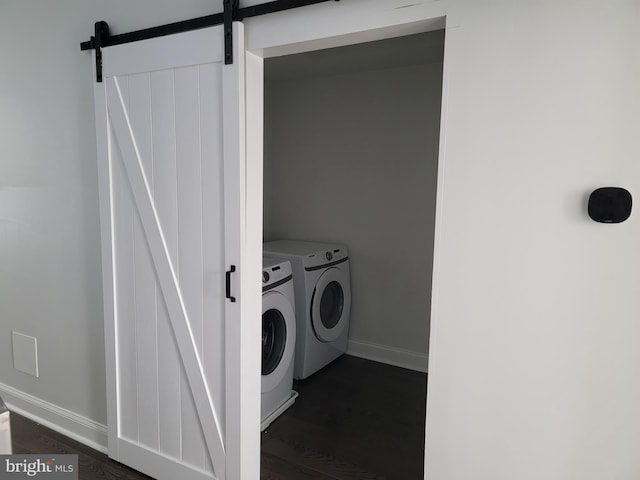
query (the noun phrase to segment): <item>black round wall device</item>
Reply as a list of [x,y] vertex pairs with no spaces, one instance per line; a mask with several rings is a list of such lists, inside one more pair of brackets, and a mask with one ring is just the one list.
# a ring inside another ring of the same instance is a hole
[[595,190],[591,193],[588,203],[588,214],[594,221],[602,223],[620,223],[628,219],[631,213],[632,203],[632,197],[629,191],[623,188],[617,187],[603,187]]

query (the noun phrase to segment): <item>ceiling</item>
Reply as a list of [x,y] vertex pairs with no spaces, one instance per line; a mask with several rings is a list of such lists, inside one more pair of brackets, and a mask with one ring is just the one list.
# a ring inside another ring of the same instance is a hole
[[444,29],[423,33],[339,47],[265,59],[265,77],[267,81],[278,81],[346,74],[356,72],[386,69],[433,63],[442,63],[444,50]]

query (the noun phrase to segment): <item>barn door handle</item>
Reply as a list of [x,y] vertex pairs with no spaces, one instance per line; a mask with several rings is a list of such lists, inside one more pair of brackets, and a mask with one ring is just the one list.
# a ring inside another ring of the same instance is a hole
[[235,297],[231,295],[231,274],[235,272],[236,271],[236,267],[234,265],[230,265],[230,270],[226,272],[226,298],[230,300],[232,303],[236,302],[236,298]]

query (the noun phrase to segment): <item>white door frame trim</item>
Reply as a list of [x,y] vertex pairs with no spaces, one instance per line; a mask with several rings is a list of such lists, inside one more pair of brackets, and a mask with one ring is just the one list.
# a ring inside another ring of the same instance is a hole
[[[263,122],[264,79],[263,62],[264,58],[298,53],[420,33],[446,28],[446,17],[443,13],[417,21],[409,21],[387,26],[354,31],[350,33],[309,40],[271,45],[261,44],[261,40],[248,42],[247,65],[252,62],[253,68],[248,67],[246,72],[247,92],[247,116],[248,122],[246,130],[247,140],[247,177],[255,187],[254,193],[260,192],[260,211],[262,211],[263,155]],[[436,212],[436,238],[440,229],[441,217],[441,198],[444,162],[444,140],[446,136],[446,103],[447,79],[444,75],[441,114],[440,151],[438,161],[437,199]],[[250,272],[259,271],[261,267],[258,263],[256,252],[251,249],[252,243],[256,251],[255,242],[248,242],[247,258],[245,264]],[[434,246],[434,259],[432,291],[436,289],[439,245],[437,241]],[[260,458],[260,448],[245,454],[249,457]],[[252,190],[248,188],[247,201],[257,203],[258,199],[252,199]],[[430,348],[433,343],[433,329],[430,336]],[[432,313],[431,324],[433,325],[434,304],[432,303]],[[262,233],[262,216],[258,222]],[[247,478],[257,480],[260,475]],[[254,288],[259,291],[261,286],[257,284]],[[256,185],[259,179],[260,186]],[[261,243],[259,249],[261,255]]]

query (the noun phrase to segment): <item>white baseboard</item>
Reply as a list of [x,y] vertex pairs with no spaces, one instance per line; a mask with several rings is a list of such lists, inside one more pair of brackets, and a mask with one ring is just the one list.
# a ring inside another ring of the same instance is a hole
[[0,382],[0,394],[10,411],[14,411],[19,414],[73,439],[103,453],[107,453],[107,427],[99,423],[63,408],[45,401]]
[[403,349],[396,348],[354,339],[349,339],[346,353],[350,355],[391,365],[426,373],[428,368],[428,356],[422,353]]

